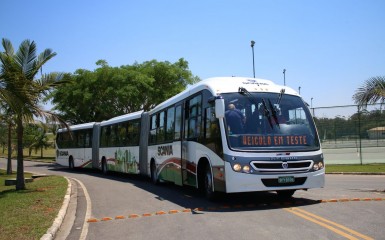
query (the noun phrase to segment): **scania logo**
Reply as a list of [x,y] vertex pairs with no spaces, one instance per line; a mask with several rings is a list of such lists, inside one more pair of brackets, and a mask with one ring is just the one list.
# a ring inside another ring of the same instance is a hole
[[282,165],[283,169],[287,169],[289,167],[287,162],[283,162]]

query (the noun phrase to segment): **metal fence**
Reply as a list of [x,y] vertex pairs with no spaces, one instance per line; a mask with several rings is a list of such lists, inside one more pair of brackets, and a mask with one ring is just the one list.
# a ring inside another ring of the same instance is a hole
[[357,164],[380,163],[385,163],[385,111],[382,104],[373,104],[363,108],[356,105],[321,107],[311,109],[318,131],[322,143],[326,164]]

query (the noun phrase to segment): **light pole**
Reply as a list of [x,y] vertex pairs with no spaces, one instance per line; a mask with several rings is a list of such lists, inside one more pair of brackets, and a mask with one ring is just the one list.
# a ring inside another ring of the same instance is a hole
[[286,85],[285,78],[286,69],[283,69],[284,83],[284,87]]
[[255,69],[254,54],[254,49],[255,41],[252,40],[251,43],[252,52],[253,66],[253,76],[255,79]]
[[301,86],[298,87],[299,93],[300,95],[301,93]]
[[313,96],[311,99],[311,108],[313,108]]

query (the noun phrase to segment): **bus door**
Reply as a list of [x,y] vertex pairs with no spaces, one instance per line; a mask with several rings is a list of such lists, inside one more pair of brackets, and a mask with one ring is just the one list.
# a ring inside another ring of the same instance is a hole
[[187,150],[186,146],[187,142],[184,139],[183,132],[184,126],[183,128],[184,118],[182,104],[180,104],[175,106],[175,140],[174,144],[175,148],[175,154],[179,154],[175,157],[179,157],[181,164],[181,178],[175,181],[175,183],[179,185],[183,185],[186,184],[187,180],[187,155],[186,157]]

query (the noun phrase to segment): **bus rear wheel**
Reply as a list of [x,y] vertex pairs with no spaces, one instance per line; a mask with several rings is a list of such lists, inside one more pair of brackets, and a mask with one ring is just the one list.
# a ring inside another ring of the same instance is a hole
[[68,166],[70,170],[74,170],[74,161],[72,157],[69,158]]
[[151,176],[151,180],[153,184],[157,185],[159,182],[156,171],[156,166],[154,161],[152,161],[150,166]]
[[102,161],[102,172],[105,176],[106,175],[108,171],[107,166],[106,160],[104,158]]

